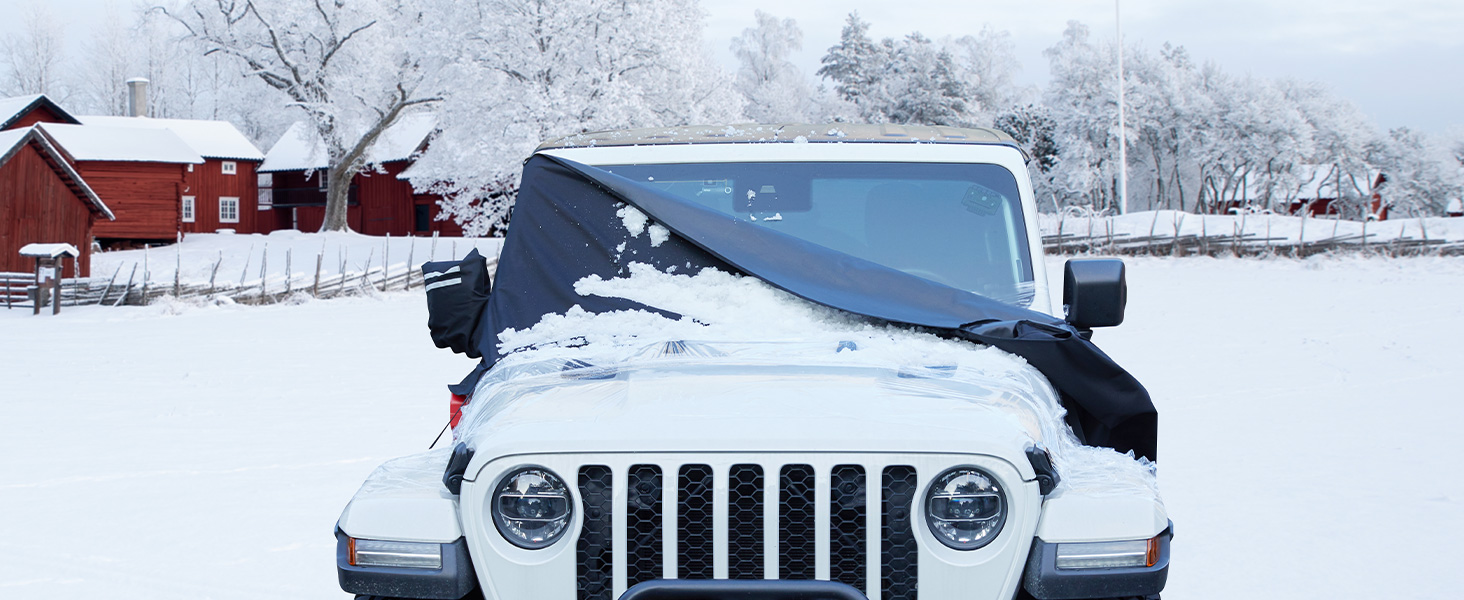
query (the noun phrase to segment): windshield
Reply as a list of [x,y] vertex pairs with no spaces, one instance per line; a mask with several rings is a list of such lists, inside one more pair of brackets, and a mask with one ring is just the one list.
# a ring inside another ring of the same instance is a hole
[[923,278],[1020,306],[1030,305],[1035,290],[1018,188],[1014,175],[1002,166],[985,164],[766,162],[602,166],[605,170],[743,220]]

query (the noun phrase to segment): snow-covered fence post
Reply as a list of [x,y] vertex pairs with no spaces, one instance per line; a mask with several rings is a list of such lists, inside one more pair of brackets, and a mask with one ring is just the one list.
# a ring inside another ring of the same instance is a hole
[[288,297],[292,292],[292,248],[287,246],[286,255],[286,269],[285,273],[286,277],[285,296]]
[[323,264],[323,257],[325,249],[324,244],[321,251],[317,256],[317,263],[311,295],[316,298],[320,298],[320,288],[321,272]]
[[[104,304],[107,296],[112,288],[117,276],[120,272],[121,264],[119,263],[111,278],[105,287],[97,303],[100,305]],[[9,296],[7,293],[7,307],[8,309]]]
[[209,283],[208,297],[211,299],[215,294],[216,287],[215,284],[217,274],[221,266],[223,255],[221,249],[219,252],[218,258],[215,264],[212,268]]
[[174,298],[181,297],[181,249],[182,233],[178,232],[175,244],[175,273],[173,289]]
[[142,287],[142,301],[145,305],[147,301],[149,277],[150,272],[149,257],[149,246],[144,244],[143,282]]
[[122,294],[113,305],[114,307],[122,305],[125,301],[130,293],[137,270],[137,265],[134,261],[132,270],[125,289]]
[[403,290],[411,290],[411,279],[413,271],[414,271],[413,264],[415,245],[415,237],[409,239],[409,253],[406,271],[403,284]]
[[337,293],[336,296],[340,296],[344,292],[345,281],[347,277],[346,271],[348,264],[348,249],[344,246],[340,246],[341,252],[340,257],[340,279],[338,283]]
[[390,234],[387,232],[384,244],[384,255],[381,291],[387,291],[389,284],[389,274],[390,262],[389,258],[390,244]]
[[429,252],[428,262],[436,260],[435,251],[439,236],[439,231],[433,231],[432,236]]
[[265,301],[265,297],[267,285],[267,244],[266,242],[262,252],[260,272],[260,290],[258,298],[262,305]]
[[252,254],[253,246],[252,243],[246,257],[246,262],[241,272],[240,282],[237,291],[236,289],[236,294],[242,293],[245,287],[245,284],[250,264],[252,260]]

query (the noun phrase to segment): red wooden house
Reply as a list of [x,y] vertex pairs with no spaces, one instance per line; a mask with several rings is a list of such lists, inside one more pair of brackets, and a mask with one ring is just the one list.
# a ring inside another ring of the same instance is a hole
[[57,146],[92,188],[112,208],[116,220],[96,223],[95,236],[105,246],[128,244],[175,241],[181,226],[180,201],[187,186],[187,169],[204,163],[203,158],[177,136],[168,130],[104,127],[99,126],[42,124],[37,127]]
[[234,125],[225,121],[169,119],[136,117],[82,116],[81,121],[87,126],[113,128],[169,131],[174,134],[203,159],[202,164],[189,164],[184,168],[183,185],[177,198],[180,230],[184,233],[212,233],[222,229],[229,229],[241,233],[269,232],[274,228],[260,223],[273,224],[268,206],[258,207],[258,186],[256,170],[265,157]]
[[[462,230],[450,221],[439,221],[439,196],[416,193],[408,180],[400,177],[426,145],[435,127],[435,119],[429,114],[408,115],[386,130],[369,153],[369,167],[355,177],[350,188],[347,217],[351,230],[370,235],[422,235],[434,233],[450,236],[462,236]],[[317,231],[323,222],[326,193],[326,152],[316,133],[306,123],[296,122],[269,151],[260,167],[260,207],[272,206],[272,220],[261,211],[259,230],[290,229]]]
[[78,248],[77,268],[82,276],[89,276],[94,223],[99,219],[109,223],[114,215],[55,147],[36,127],[0,131],[0,271],[25,272],[34,269],[34,260],[17,254],[21,247],[31,243],[68,243]]
[[41,93],[23,96],[0,99],[0,130],[24,129],[38,123],[78,124],[78,120]]

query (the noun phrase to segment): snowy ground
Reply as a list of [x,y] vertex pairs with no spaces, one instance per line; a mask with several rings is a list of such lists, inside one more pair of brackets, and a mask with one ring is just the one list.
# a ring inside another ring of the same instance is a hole
[[[279,306],[68,308],[57,318],[0,310],[0,598],[342,598],[335,582],[332,527],[344,503],[379,461],[426,448],[447,416],[444,384],[465,374],[471,362],[431,347],[420,292]],[[1450,598],[1464,585],[1464,573],[1447,566],[1464,555],[1464,483],[1458,476],[1458,424],[1464,421],[1457,342],[1464,334],[1464,259],[1215,260],[1131,259],[1129,321],[1117,330],[1099,332],[1098,342],[1149,385],[1161,410],[1160,479],[1177,531],[1168,598]]]

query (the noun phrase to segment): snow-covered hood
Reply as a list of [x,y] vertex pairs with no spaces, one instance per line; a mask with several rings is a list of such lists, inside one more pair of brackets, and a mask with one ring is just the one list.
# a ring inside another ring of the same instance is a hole
[[[670,356],[660,347],[649,349],[648,356],[609,368],[550,360],[509,367],[485,379],[455,435],[475,449],[478,461],[518,454],[628,452],[913,452],[976,453],[1018,459],[1026,446],[1060,434],[1052,428],[1061,423],[1058,405],[1049,386],[1033,369],[1002,354],[974,351],[972,364],[894,367],[865,364],[857,351],[827,354],[823,360],[770,360],[745,351],[707,357],[708,346],[678,343]],[[766,346],[797,348],[799,343]]]

